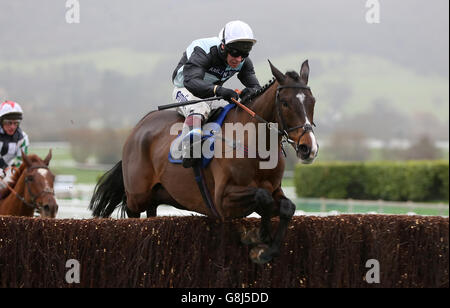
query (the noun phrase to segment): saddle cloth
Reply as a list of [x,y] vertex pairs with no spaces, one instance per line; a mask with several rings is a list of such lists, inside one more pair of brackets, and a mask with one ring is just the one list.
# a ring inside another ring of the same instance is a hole
[[[221,127],[226,116],[230,110],[237,106],[234,104],[228,104],[222,109],[218,115],[211,115],[207,122],[203,127],[207,126],[210,127],[216,126]],[[176,152],[174,148],[181,143],[181,132],[177,137],[172,144],[171,149],[169,152],[168,159],[170,163],[177,164],[182,164],[181,153],[178,151],[180,155],[176,158],[172,157],[172,152]],[[203,130],[204,134],[202,137],[202,144],[207,141],[210,145],[211,153],[214,153],[214,147],[215,135],[209,131]],[[202,157],[202,165],[201,163],[202,168],[206,168],[209,164],[212,161],[213,157],[207,158],[209,157]],[[213,123],[213,125],[210,124]]]

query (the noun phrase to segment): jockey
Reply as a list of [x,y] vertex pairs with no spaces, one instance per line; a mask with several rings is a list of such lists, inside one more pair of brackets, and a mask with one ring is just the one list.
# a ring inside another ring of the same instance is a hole
[[[256,41],[249,25],[241,21],[231,21],[221,30],[218,37],[204,38],[193,41],[187,48],[172,75],[172,80],[174,85],[173,98],[175,102],[181,102],[218,96],[231,103],[233,98],[237,100],[253,93],[261,87],[255,75],[253,64],[248,56]],[[201,102],[196,104],[179,107],[176,111],[185,117],[183,132],[183,142],[187,139],[201,138],[201,130],[202,124],[207,118],[212,109],[224,106],[226,102],[212,101],[214,102]],[[238,78],[246,88],[242,91],[240,95],[230,88],[222,87],[224,83],[236,73]],[[183,146],[183,167],[191,167],[195,160],[186,157],[188,152],[193,150],[189,147]]]
[[21,150],[27,153],[29,144],[29,140],[27,134],[21,130],[19,126],[23,115],[23,111],[21,107],[18,103],[11,101],[6,101],[0,104],[0,177],[5,176],[10,166],[20,166],[22,157]]

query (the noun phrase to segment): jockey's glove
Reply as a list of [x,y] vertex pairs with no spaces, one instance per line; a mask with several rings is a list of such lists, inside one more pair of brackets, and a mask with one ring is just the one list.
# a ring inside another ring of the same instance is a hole
[[240,97],[242,101],[243,100],[248,96],[250,96],[256,93],[258,89],[256,88],[246,88],[240,93]]
[[232,98],[239,100],[239,94],[233,90],[228,88],[225,88],[221,86],[218,86],[216,90],[216,96],[218,97],[220,96],[225,100],[231,103],[233,103]]

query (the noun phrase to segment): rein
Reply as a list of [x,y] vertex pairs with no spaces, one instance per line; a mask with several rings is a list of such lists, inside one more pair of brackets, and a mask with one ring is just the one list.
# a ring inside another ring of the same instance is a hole
[[[28,192],[31,198],[31,203],[25,200],[25,198],[20,195],[6,182],[2,179],[0,177],[0,181],[2,181],[6,186],[24,205],[28,207],[38,211],[39,212],[42,207],[42,205],[37,204],[36,201],[41,195],[46,194],[50,194],[54,196],[55,195],[54,190],[50,188],[46,188],[39,193],[38,195],[34,195],[31,191],[29,184],[29,183],[33,181],[27,178],[29,177],[25,177],[25,185]],[[48,166],[42,165],[43,166],[39,165],[40,166],[32,166],[27,168],[27,170],[32,169],[36,169],[43,168],[49,170]]]
[[[254,118],[261,122],[265,123],[268,129],[277,129],[278,135],[282,136],[282,146],[283,152],[286,157],[285,151],[283,147],[283,143],[287,142],[294,147],[294,148],[298,153],[300,145],[299,144],[302,137],[308,132],[314,132],[311,124],[305,124],[296,126],[291,128],[287,127],[286,122],[281,111],[281,108],[279,98],[279,93],[281,89],[290,88],[294,88],[301,89],[310,90],[310,87],[302,85],[296,85],[288,86],[286,85],[284,86],[281,85],[277,87],[276,94],[275,103],[278,115],[280,119],[281,123],[282,129],[278,129],[273,126],[273,123],[266,120],[261,117],[249,108],[233,98],[231,100]],[[299,138],[297,142],[294,141],[289,138],[289,132],[296,130],[301,128],[303,131]]]

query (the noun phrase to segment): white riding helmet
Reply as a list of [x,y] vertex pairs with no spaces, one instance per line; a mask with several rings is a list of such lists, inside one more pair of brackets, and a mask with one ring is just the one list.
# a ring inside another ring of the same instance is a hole
[[0,104],[0,118],[3,119],[7,118],[10,119],[16,119],[20,120],[22,119],[23,111],[21,107],[18,103],[11,101],[6,101]]
[[258,41],[254,37],[252,29],[250,27],[247,23],[237,20],[233,21],[227,23],[224,28],[223,27],[219,34],[219,37],[224,43],[226,45],[230,43],[241,41],[244,42],[251,42],[254,44]]

